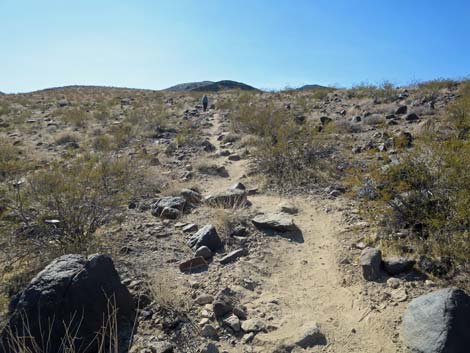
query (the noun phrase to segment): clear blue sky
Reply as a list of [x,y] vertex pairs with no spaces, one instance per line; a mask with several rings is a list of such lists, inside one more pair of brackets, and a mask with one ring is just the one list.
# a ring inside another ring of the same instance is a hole
[[308,83],[331,84],[346,86],[362,82],[376,83],[386,80],[401,84],[441,77],[459,78],[470,75],[470,0],[243,0],[56,0],[0,0],[0,92],[19,92],[72,84],[86,84],[159,89],[178,83],[192,81],[230,79],[245,82],[261,88],[280,88]]

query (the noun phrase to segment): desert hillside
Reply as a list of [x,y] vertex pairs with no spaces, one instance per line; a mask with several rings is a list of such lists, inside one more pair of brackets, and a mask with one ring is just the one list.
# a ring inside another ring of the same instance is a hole
[[[449,318],[423,320],[419,314],[420,296],[438,293],[427,305],[439,305],[443,287],[469,289],[470,173],[470,85],[468,81],[435,80],[405,87],[362,85],[347,89],[309,85],[297,90],[265,92],[231,81],[179,85],[163,91],[86,86],[72,86],[19,94],[0,94],[0,171],[1,353],[50,352],[37,332],[51,332],[50,345],[61,352],[280,352],[394,353],[399,352],[430,352],[419,347],[433,345],[433,335],[421,335],[411,329],[434,324],[450,332]],[[470,301],[463,291],[448,292],[456,307],[462,302],[464,313]],[[465,335],[457,335],[455,348],[465,346]],[[205,112],[200,99],[205,93],[210,101]]]

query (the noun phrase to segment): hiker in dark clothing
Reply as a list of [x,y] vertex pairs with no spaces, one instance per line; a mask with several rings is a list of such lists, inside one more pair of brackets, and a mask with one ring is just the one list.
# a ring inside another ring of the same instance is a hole
[[205,94],[202,99],[203,109],[205,112],[207,109],[209,100],[207,96]]

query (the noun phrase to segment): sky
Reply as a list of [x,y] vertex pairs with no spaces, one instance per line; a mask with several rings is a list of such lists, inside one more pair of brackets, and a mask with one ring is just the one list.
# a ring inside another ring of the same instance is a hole
[[306,84],[317,84],[347,87],[362,83],[379,83],[386,80],[398,85],[439,78],[461,78],[470,76],[470,1],[465,0],[185,0],[0,0],[0,91],[11,93],[75,84],[160,89],[183,82],[229,79],[244,82],[263,89],[278,89]]

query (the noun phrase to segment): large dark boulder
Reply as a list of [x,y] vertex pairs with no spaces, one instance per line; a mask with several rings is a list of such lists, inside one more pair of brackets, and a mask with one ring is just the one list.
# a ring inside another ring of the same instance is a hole
[[[102,327],[110,328],[109,324],[116,324],[116,332],[119,342],[120,351],[125,347],[132,334],[132,329],[135,315],[133,299],[126,287],[121,282],[119,276],[110,257],[103,255],[92,255],[88,257],[80,255],[65,255],[52,262],[31,281],[27,287],[14,298],[10,304],[10,311],[9,320],[1,335],[0,353],[11,353],[16,352],[11,346],[11,336],[18,337],[28,337],[25,341],[25,345],[31,352],[38,351],[45,353],[59,353],[67,351],[90,353],[98,352],[98,343],[97,334],[102,333]],[[75,340],[64,347],[64,339],[68,336]]]
[[193,248],[195,250],[199,249],[200,247],[205,246],[209,248],[213,252],[215,252],[221,248],[223,244],[218,234],[216,228],[210,224],[203,227],[190,238],[188,242],[189,247]]
[[452,288],[445,288],[419,297],[413,300],[408,306],[403,318],[402,331],[405,343],[414,353],[465,353],[469,352],[470,346],[470,298],[463,290]]

